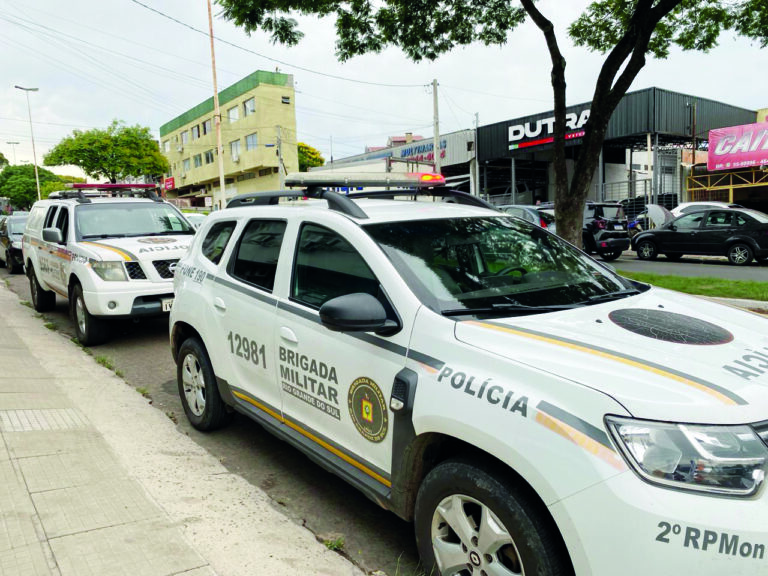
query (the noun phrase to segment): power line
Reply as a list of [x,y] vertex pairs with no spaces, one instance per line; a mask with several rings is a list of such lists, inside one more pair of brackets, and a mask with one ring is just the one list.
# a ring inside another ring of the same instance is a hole
[[[247,48],[220,38],[216,38],[216,41],[282,65],[313,74],[338,80],[366,85],[383,87],[398,88],[421,88],[425,84],[389,84],[366,81],[334,75],[314,70],[293,64],[267,56]],[[191,30],[209,37],[208,31],[203,31],[143,3],[138,0],[130,0],[140,6]]]

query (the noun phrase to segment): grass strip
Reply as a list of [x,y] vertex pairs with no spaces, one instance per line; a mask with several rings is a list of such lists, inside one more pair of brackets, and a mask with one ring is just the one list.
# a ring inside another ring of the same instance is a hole
[[710,277],[684,277],[616,270],[621,276],[656,286],[690,294],[718,297],[755,300],[762,301],[768,301],[768,282],[732,280]]

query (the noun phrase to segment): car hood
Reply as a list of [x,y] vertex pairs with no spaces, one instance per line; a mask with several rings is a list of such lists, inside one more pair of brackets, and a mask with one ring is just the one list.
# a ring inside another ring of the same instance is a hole
[[84,251],[88,252],[87,257],[105,260],[148,261],[162,259],[179,259],[186,253],[194,237],[192,234],[173,236],[150,236],[121,238],[89,239],[81,241],[78,245]]
[[700,423],[749,423],[768,419],[768,320],[760,315],[674,292],[654,288],[642,294],[611,302],[564,311],[523,317],[459,322],[455,327],[458,340],[607,394],[638,418]]

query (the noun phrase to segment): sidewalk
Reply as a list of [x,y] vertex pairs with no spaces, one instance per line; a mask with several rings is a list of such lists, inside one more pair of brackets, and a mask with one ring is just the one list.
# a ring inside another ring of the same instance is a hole
[[326,549],[309,531],[284,517],[262,491],[226,470],[217,460],[175,428],[174,423],[110,371],[102,367],[62,335],[46,329],[31,309],[20,305],[18,298],[0,283],[0,576],[144,576],[357,575],[364,574],[341,556]]

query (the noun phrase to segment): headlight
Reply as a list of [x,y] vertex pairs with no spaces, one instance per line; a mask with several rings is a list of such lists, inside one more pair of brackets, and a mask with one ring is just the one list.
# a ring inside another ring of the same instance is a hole
[[104,281],[126,281],[127,277],[122,262],[118,261],[97,261],[92,263],[92,268],[97,275]]
[[768,460],[768,449],[752,428],[746,425],[730,426],[715,426],[680,424],[639,420],[616,417],[606,417],[608,428],[628,464],[642,478],[650,483],[678,489],[734,496],[749,496],[757,492],[763,481]]

